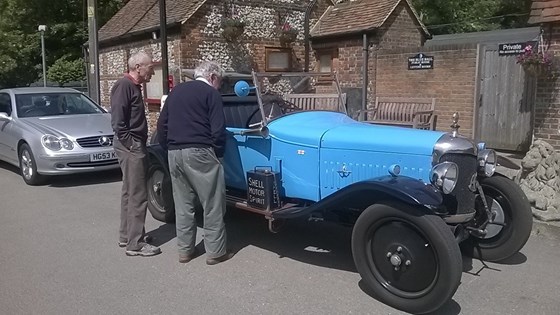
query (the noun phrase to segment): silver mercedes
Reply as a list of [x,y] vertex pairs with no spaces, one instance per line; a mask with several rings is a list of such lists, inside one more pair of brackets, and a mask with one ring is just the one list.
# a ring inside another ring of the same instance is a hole
[[45,182],[48,176],[115,169],[119,167],[116,155],[113,149],[113,134],[110,114],[79,91],[67,88],[32,88],[17,88],[0,90],[0,159],[20,168],[23,179],[28,185],[37,185]]

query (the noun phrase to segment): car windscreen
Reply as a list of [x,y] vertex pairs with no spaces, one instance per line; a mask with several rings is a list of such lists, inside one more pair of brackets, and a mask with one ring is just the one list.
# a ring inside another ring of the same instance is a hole
[[105,113],[106,111],[101,107],[94,103],[81,93],[34,93],[32,94],[19,94],[15,95],[17,113],[19,118],[30,117],[55,116],[58,115],[75,115],[86,114]]

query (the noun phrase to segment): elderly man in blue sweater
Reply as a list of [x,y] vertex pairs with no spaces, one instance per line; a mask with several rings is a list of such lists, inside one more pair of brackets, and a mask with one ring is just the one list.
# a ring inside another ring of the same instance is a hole
[[206,263],[212,265],[228,260],[234,255],[226,250],[226,231],[223,217],[226,209],[224,172],[221,160],[224,154],[226,135],[222,98],[218,91],[223,77],[223,70],[216,62],[204,61],[195,70],[195,80],[177,85],[170,93],[162,109],[157,128],[159,142],[168,152],[168,160],[172,184],[175,208],[177,241],[180,263],[187,263],[197,255],[195,250],[196,232],[195,208],[197,198],[203,207],[204,227],[204,243],[207,256]]

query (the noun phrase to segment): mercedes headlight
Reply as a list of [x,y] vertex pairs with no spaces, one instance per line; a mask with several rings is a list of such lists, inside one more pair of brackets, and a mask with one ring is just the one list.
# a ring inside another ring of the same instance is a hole
[[67,150],[71,150],[75,147],[74,146],[73,142],[69,139],[65,138],[59,138],[55,136],[51,135],[44,135],[41,140],[42,145],[46,148],[53,151],[59,151],[62,149]]
[[483,175],[487,177],[491,177],[494,173],[496,169],[497,161],[497,156],[495,151],[490,149],[485,149],[479,151],[477,159],[478,167],[478,173]]
[[441,190],[444,194],[448,194],[452,192],[456,185],[458,178],[458,174],[459,172],[457,164],[452,162],[443,162],[436,165],[432,168],[430,175],[430,180],[432,184]]

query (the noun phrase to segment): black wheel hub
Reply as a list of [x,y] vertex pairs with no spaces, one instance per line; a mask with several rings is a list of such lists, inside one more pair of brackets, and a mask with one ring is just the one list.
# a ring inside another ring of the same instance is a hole
[[433,248],[422,233],[414,226],[406,222],[391,220],[376,225],[371,231],[370,247],[371,253],[371,268],[374,275],[381,284],[394,294],[411,298],[420,296],[430,291],[437,279],[438,273],[437,258]]

